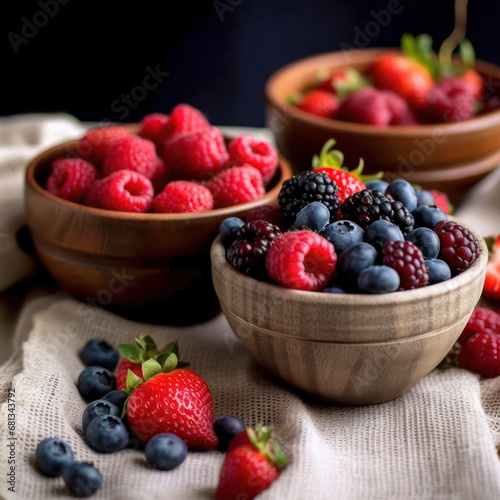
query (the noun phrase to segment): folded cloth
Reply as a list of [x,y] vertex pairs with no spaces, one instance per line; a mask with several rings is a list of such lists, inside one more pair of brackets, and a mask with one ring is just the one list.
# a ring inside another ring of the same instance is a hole
[[80,136],[84,129],[81,123],[73,117],[65,114],[55,115],[29,114],[0,119],[0,291],[4,290],[13,284],[30,274],[34,268],[34,261],[19,248],[16,237],[18,229],[26,223],[24,213],[24,175],[27,164],[37,153],[55,144]]
[[[81,417],[86,404],[79,395],[76,384],[79,373],[85,368],[78,354],[87,340],[98,337],[115,344],[149,333],[162,345],[175,339],[179,341],[181,358],[190,361],[190,367],[206,380],[212,392],[216,417],[231,413],[250,425],[267,424],[273,426],[290,463],[275,483],[260,495],[261,499],[409,499],[500,499],[500,465],[496,449],[500,442],[500,378],[483,382],[475,375],[460,369],[431,372],[410,393],[392,402],[368,407],[350,408],[321,404],[274,382],[266,376],[231,332],[224,318],[220,316],[205,324],[187,328],[171,328],[135,323],[72,300],[53,299],[51,305],[43,298],[36,314],[18,361],[22,368],[17,374],[1,375],[2,401],[0,408],[0,437],[0,497],[8,499],[55,499],[63,497],[65,490],[62,480],[43,477],[34,466],[33,456],[38,442],[47,437],[59,437],[70,443],[76,460],[93,462],[104,477],[102,489],[92,498],[109,500],[168,499],[208,499],[214,496],[224,455],[218,451],[191,452],[179,468],[167,473],[153,470],[147,466],[143,450],[131,448],[111,455],[96,453],[87,446],[81,426]],[[9,492],[6,477],[11,449],[7,447],[7,414],[6,387],[12,387],[15,395],[15,493]]]

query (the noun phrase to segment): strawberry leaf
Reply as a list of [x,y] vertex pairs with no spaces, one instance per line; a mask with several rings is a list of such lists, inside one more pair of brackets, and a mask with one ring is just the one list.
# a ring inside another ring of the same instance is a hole
[[178,363],[178,359],[175,353],[172,352],[166,359],[164,363],[163,364],[163,372],[167,373],[170,372],[176,368]]
[[175,353],[178,357],[179,353],[179,349],[177,341],[173,341],[164,347],[159,351],[158,350],[158,355]]
[[488,249],[489,254],[493,253],[493,247],[495,243],[496,239],[494,236],[489,236],[483,238],[485,242]]
[[157,360],[151,358],[142,364],[142,371],[145,382],[154,376],[162,372],[162,367],[158,362]]
[[273,445],[273,451],[272,449],[273,457],[273,461],[275,464],[279,469],[284,468],[287,464],[287,458],[283,452],[278,444],[279,443],[274,442]]
[[475,63],[475,52],[472,44],[469,39],[465,38],[459,46],[459,54],[463,65],[468,68],[473,68]]
[[128,369],[126,381],[126,390],[125,392],[131,393],[134,389],[144,381],[142,378],[137,376],[132,370]]
[[117,347],[122,356],[126,359],[134,363],[143,363],[146,359],[145,354],[142,350],[137,347],[127,344],[119,344]]
[[150,355],[157,351],[157,346],[153,338],[149,335],[144,335],[139,338],[140,339],[135,339],[136,341],[143,350],[146,353]]

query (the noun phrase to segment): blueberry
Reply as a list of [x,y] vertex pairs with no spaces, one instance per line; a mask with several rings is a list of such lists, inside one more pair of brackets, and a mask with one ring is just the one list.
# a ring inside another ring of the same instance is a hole
[[440,249],[440,242],[439,238],[435,232],[428,228],[424,227],[419,227],[406,235],[406,240],[410,241],[416,245],[422,252],[425,259],[433,259],[437,257],[439,253]]
[[347,292],[342,288],[338,286],[329,286],[320,291],[324,292],[322,293],[341,294],[346,294]]
[[289,228],[289,230],[298,229],[304,226],[314,231],[319,232],[330,222],[330,211],[323,203],[317,202],[312,202],[301,210],[297,215],[293,224]]
[[35,451],[36,462],[40,470],[47,476],[60,476],[62,473],[64,468],[73,462],[74,458],[73,452],[69,446],[64,440],[57,438],[46,438],[39,443]]
[[145,455],[148,462],[153,468],[164,470],[170,470],[179,466],[186,458],[188,450],[185,442],[176,435],[169,433],[162,433],[156,435],[150,439],[145,448]]
[[426,205],[434,205],[435,201],[433,195],[429,191],[423,190],[416,190],[415,192],[417,199],[417,206]]
[[119,354],[116,348],[103,339],[92,339],[86,343],[82,351],[82,359],[86,366],[100,366],[112,371],[116,368],[119,360]]
[[429,278],[429,285],[439,283],[447,280],[451,278],[451,271],[448,265],[443,261],[439,259],[428,259],[430,260],[425,260],[425,264],[428,270]]
[[326,226],[322,233],[322,236],[334,245],[337,255],[339,255],[348,248],[356,243],[362,242],[365,234],[362,228],[353,222],[346,220],[340,220]]
[[408,181],[401,179],[396,179],[390,183],[385,192],[385,196],[389,195],[395,200],[402,202],[405,206],[411,213],[417,206],[417,199],[414,188],[412,186]]
[[98,399],[90,403],[85,409],[83,413],[82,420],[82,427],[84,432],[86,432],[89,424],[95,418],[102,415],[109,415],[120,416],[120,412],[119,408],[112,403],[108,401],[102,399]]
[[126,447],[129,441],[129,437],[127,429],[119,417],[114,415],[101,415],[92,419],[87,428],[86,433],[87,441],[90,447],[94,450],[103,453],[110,453],[119,451]]
[[352,283],[356,283],[357,278],[362,270],[374,265],[377,257],[377,250],[371,245],[364,242],[359,242],[346,249],[339,257],[337,268],[341,277],[342,277]]
[[389,241],[404,241],[404,236],[399,228],[390,222],[385,220],[376,220],[366,229],[366,241],[374,246],[378,250],[382,249],[383,244]]
[[235,217],[225,218],[221,224],[219,230],[222,239],[223,245],[227,248],[232,242],[236,237],[236,233],[238,229],[244,225],[244,221],[239,218]]
[[399,288],[400,280],[398,273],[393,269],[387,266],[381,265],[374,265],[363,270],[359,275],[357,281],[358,288],[362,291],[373,294],[386,293],[394,292]]
[[372,180],[365,183],[366,189],[373,191],[375,190],[381,192],[383,195],[389,185],[389,183],[385,181],[377,179],[373,180]]
[[101,398],[103,400],[108,401],[116,406],[117,406],[120,411],[120,413],[123,409],[124,404],[129,395],[124,392],[119,390],[112,390]]
[[63,479],[70,491],[77,497],[88,497],[94,494],[102,485],[102,475],[95,467],[88,463],[84,462],[76,462],[65,468],[63,475]]
[[219,440],[219,449],[225,451],[228,447],[230,442],[235,436],[241,432],[246,429],[244,422],[236,417],[229,415],[225,415],[216,420],[214,426],[214,430]]
[[434,229],[437,223],[444,220],[449,220],[445,213],[435,206],[421,205],[415,209],[412,213],[415,223],[415,227],[426,227],[432,229]]
[[90,366],[81,372],[77,383],[80,394],[86,401],[90,402],[100,398],[115,388],[115,377],[112,372],[103,367],[95,366]]

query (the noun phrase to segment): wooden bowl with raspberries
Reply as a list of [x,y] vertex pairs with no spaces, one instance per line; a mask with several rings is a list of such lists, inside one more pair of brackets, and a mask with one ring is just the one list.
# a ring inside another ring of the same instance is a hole
[[414,38],[406,34],[402,41],[402,50],[382,48],[332,52],[314,56],[289,64],[275,72],[268,80],[266,86],[266,119],[268,127],[273,131],[279,149],[290,162],[295,171],[309,170],[312,155],[331,137],[335,137],[349,164],[356,162],[360,156],[364,158],[368,173],[384,170],[388,180],[403,178],[426,189],[431,187],[446,192],[454,204],[459,203],[468,189],[500,164],[500,67],[475,59],[470,44],[466,41],[460,51],[461,57],[452,57],[448,49],[448,61],[432,51],[432,41],[425,35]]
[[290,166],[269,143],[247,134],[233,138],[225,137],[219,129],[209,124],[201,112],[184,103],[175,107],[169,116],[158,113],[146,116],[139,125],[113,126],[91,129],[82,139],[67,142],[44,151],[31,161],[26,172],[26,214],[38,255],[50,274],[71,294],[90,304],[134,308],[160,302],[165,312],[164,322],[183,322],[181,318],[172,318],[170,314],[184,313],[189,303],[196,310],[186,323],[209,317],[218,307],[210,275],[209,247],[222,221],[230,216],[243,217],[254,207],[277,204],[277,196],[283,181],[291,176]]

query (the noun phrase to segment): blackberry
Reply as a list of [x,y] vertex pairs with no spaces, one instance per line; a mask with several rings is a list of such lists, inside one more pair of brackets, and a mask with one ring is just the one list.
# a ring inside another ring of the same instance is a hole
[[454,276],[455,275],[462,272],[471,266],[476,260],[479,254],[479,243],[475,236],[467,229],[460,225],[452,221],[439,221],[434,229],[440,241],[440,258],[448,264]]
[[406,207],[399,201],[390,199],[378,191],[371,191],[367,189],[358,192],[347,198],[340,208],[343,218],[356,223],[365,229],[373,222],[377,220],[385,220],[390,222],[399,227],[403,234],[406,234],[412,230],[414,225],[414,221],[413,217]]
[[400,280],[400,286],[399,290],[408,290],[428,285],[429,277],[422,252],[411,241],[391,241],[385,243],[382,248],[382,264],[392,268],[399,274]]
[[255,277],[265,277],[266,273],[266,255],[274,240],[282,234],[279,227],[263,220],[257,220],[246,223],[237,230],[235,239],[228,248],[226,256],[230,264],[236,269],[248,275]]
[[321,202],[327,207],[330,213],[330,220],[335,220],[335,214],[339,211],[340,199],[337,195],[338,187],[336,183],[325,173],[310,171],[306,171],[289,179],[284,182],[278,196],[278,201],[285,215],[289,222],[293,222],[300,211],[312,202]]

